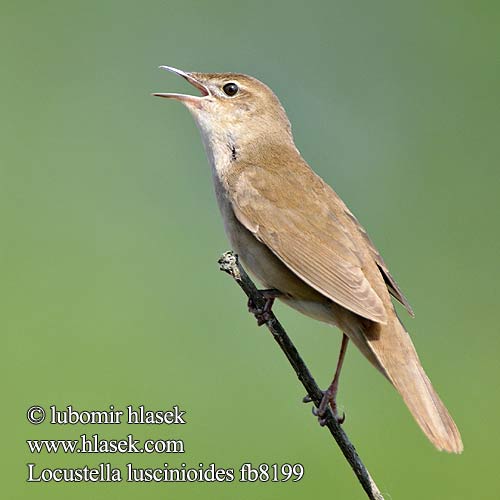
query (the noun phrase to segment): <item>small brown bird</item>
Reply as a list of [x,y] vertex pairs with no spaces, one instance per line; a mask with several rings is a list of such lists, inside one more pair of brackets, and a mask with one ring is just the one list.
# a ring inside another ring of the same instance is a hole
[[186,72],[167,66],[160,67],[183,77],[201,92],[201,96],[166,93],[156,93],[152,95],[180,100],[193,115],[199,128],[212,169],[216,195],[228,238],[244,264],[267,289],[268,311],[275,297],[310,317],[338,327],[344,333],[335,378],[326,393],[318,411],[320,420],[329,404],[336,413],[335,399],[340,371],[348,342],[352,341],[363,354],[396,388],[425,435],[438,449],[459,454],[464,449],[459,431],[423,369],[409,335],[398,318],[391,300],[391,295],[403,304],[412,316],[411,308],[366,232],[336,193],[305,162],[294,143],[289,120],[278,99],[269,87],[253,77],[234,73],[206,73]]

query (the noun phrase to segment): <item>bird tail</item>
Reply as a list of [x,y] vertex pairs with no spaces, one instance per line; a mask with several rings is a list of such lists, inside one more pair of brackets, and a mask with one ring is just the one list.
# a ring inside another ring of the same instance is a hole
[[365,327],[354,329],[346,333],[358,348],[371,362],[393,385],[401,395],[405,403],[423,432],[438,450],[443,450],[454,453],[461,453],[464,449],[458,428],[443,403],[434,389],[421,364],[409,335],[395,314],[386,325],[369,322],[363,323]]

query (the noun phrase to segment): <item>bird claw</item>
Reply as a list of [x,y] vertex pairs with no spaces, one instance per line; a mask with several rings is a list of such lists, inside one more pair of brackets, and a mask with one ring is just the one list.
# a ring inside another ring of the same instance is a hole
[[[314,407],[312,412],[318,419],[319,424],[322,428],[323,427],[327,424],[328,418],[326,414],[326,410],[324,413],[320,413],[318,409]],[[333,412],[334,417],[339,425],[342,425],[345,421],[346,415],[345,417],[345,412],[342,412],[342,418],[338,415],[337,411],[332,409],[332,414]]]
[[256,306],[251,298],[249,298],[247,303],[249,312],[254,315],[257,320],[258,327],[266,324],[272,317],[272,307],[274,303],[275,298],[281,295],[281,294],[278,290],[271,289],[267,290],[259,290],[265,299],[265,303],[263,308],[256,307]]
[[[328,420],[326,409],[329,406],[338,424],[342,425],[345,421],[346,416],[344,411],[342,413],[342,417],[339,417],[336,406],[336,402],[330,399],[327,394],[327,391],[323,391],[323,399],[319,407],[312,406],[312,411],[313,415],[317,417],[319,423],[321,427],[325,426]],[[304,403],[308,403],[312,402],[312,398],[307,394],[302,400]],[[327,396],[328,398],[326,405],[324,401]]]
[[271,319],[270,310],[266,310],[266,306],[263,308],[257,308],[250,297],[248,300],[248,311],[255,316],[258,326],[261,326]]
[[261,308],[257,308],[251,298],[248,298],[247,306],[248,308],[249,313],[254,314],[252,315],[262,314],[263,310]]
[[257,320],[257,325],[260,326],[264,325],[265,324],[271,319],[271,314],[268,312],[266,311],[261,314],[255,314],[255,316]]
[[327,423],[328,419],[326,415],[326,412],[322,414],[320,414],[320,412],[318,408],[314,407],[312,409],[312,414],[317,417],[319,425],[322,427],[324,427]]

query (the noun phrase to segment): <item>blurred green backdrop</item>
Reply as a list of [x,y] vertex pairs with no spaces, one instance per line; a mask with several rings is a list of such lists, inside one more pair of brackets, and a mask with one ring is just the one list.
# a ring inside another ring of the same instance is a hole
[[[281,99],[292,121],[296,141],[305,158],[339,193],[369,231],[417,313],[416,320],[405,319],[428,372],[461,428],[466,450],[460,457],[437,453],[422,435],[397,395],[359,354],[350,348],[338,400],[348,416],[345,427],[384,493],[390,499],[500,499],[500,481],[497,470],[500,363],[500,339],[498,321],[500,235],[498,231],[500,180],[499,172],[500,8],[498,2],[311,1],[307,2],[90,1],[2,2],[0,36],[2,57],[1,150],[2,284],[1,288],[3,409],[2,498],[67,498],[298,499],[314,495],[326,498],[365,498],[334,442],[300,402],[304,392],[271,338],[247,313],[243,294],[216,266],[217,257],[228,248],[213,195],[209,169],[194,122],[182,105],[152,98],[150,92],[188,89],[183,80],[155,69],[162,63],[196,71],[237,71],[252,74],[269,84]],[[237,469],[242,462],[303,463],[306,473],[300,483],[144,484],[26,484],[28,461],[43,467],[78,467],[106,462],[153,467],[184,462],[195,468],[199,462]],[[26,421],[25,410],[34,404],[91,409],[145,404],[150,409],[167,409],[176,403],[188,412],[186,426],[32,426]],[[116,439],[132,432],[138,438],[185,439],[185,455],[29,455],[26,438],[75,439],[83,432]],[[341,335],[278,305],[277,312],[319,382],[326,386],[334,368]]]

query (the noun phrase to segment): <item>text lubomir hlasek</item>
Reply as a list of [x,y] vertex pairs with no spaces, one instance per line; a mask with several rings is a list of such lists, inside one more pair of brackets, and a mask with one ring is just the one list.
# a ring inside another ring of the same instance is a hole
[[115,409],[114,405],[110,405],[108,410],[77,410],[72,405],[68,405],[65,409],[58,409],[54,404],[50,408],[50,423],[58,425],[93,424],[119,424],[123,423],[134,424],[173,425],[186,423],[184,416],[186,412],[175,405],[169,410],[148,410],[142,404],[136,408],[131,405],[127,406],[125,411]]

